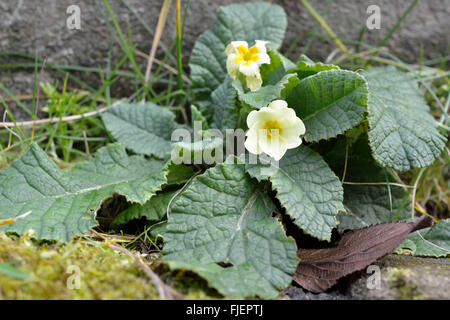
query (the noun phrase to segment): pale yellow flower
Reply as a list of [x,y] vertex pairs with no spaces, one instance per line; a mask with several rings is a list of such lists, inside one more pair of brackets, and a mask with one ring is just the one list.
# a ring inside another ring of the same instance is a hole
[[267,52],[266,47],[267,41],[256,40],[254,46],[248,48],[248,43],[244,41],[233,41],[227,46],[225,52],[228,56],[227,61],[227,73],[234,79],[236,79],[238,71],[244,75],[246,79],[246,85],[252,92],[257,90],[262,86],[262,81],[259,68],[263,64],[270,64],[270,58]]
[[297,117],[295,111],[288,107],[287,103],[283,100],[274,100],[266,107],[250,112],[247,118],[247,124],[249,129],[246,134],[247,138],[245,142],[245,148],[250,152],[254,154],[260,154],[263,152],[273,158],[277,161],[281,159],[288,149],[297,148],[302,142],[300,136],[305,134],[305,126],[301,119]]

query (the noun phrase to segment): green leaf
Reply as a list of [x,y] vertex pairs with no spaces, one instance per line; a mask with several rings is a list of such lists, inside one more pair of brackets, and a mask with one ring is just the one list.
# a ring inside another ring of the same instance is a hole
[[35,230],[37,239],[51,239],[69,241],[74,235],[81,235],[97,225],[95,219],[95,214],[104,200],[117,193],[125,196],[128,201],[143,204],[160,189],[165,182],[167,172],[162,161],[146,159],[141,156],[128,156],[124,148],[118,144],[111,144],[99,150],[96,154],[94,161],[81,163],[68,172],[62,172],[37,144],[32,144],[29,151],[24,154],[21,159],[15,160],[10,167],[0,172],[0,219],[4,219],[18,216],[29,211],[33,211],[27,218],[19,220],[12,225],[0,227],[0,231],[9,231],[24,233],[30,228]]
[[429,108],[418,89],[417,82],[410,76],[391,67],[382,67],[367,70],[362,73],[369,83],[370,92],[368,104],[369,122],[369,139],[374,158],[383,166],[390,167],[400,171],[406,171],[411,169],[430,165],[441,152],[445,144],[445,138],[438,132],[434,118],[429,113]]
[[160,107],[152,103],[126,104],[125,103],[108,108],[103,114],[102,117],[106,127],[113,137],[127,148],[139,154],[153,155],[159,158],[164,158],[171,150],[171,136],[174,130],[178,127],[176,123],[174,114],[166,108]]
[[192,52],[189,64],[191,71],[191,78],[193,82],[193,89],[197,99],[200,104],[209,105],[211,93],[221,84],[228,75],[226,69],[226,59],[225,48],[232,41],[242,40],[249,42],[249,46],[253,44],[255,40],[263,40],[270,41],[269,46],[277,50],[280,47],[284,36],[287,24],[287,19],[284,11],[280,6],[263,2],[256,3],[234,4],[220,8],[210,30],[205,31],[197,40]]
[[325,162],[320,155],[304,146],[301,146],[295,149],[288,150],[277,166],[271,164],[270,167],[259,164],[255,165],[247,165],[247,171],[251,176],[260,180],[268,177],[272,184],[272,188],[277,192],[276,197],[280,202],[281,206],[285,208],[286,212],[303,231],[321,240],[330,240],[332,229],[337,226],[336,216],[339,211],[344,211],[343,200],[343,189],[341,183]]
[[211,115],[212,126],[219,129],[224,133],[226,129],[234,129],[237,127],[239,116],[239,108],[236,101],[237,95],[236,91],[232,85],[232,81],[229,77],[211,93],[212,104],[209,108]]
[[[295,242],[285,235],[283,228],[277,219],[272,216],[274,206],[270,199],[258,188],[258,184],[246,175],[243,164],[220,164],[194,179],[192,183],[186,188],[172,205],[165,236],[164,261],[175,261],[187,263],[206,265],[220,262],[229,263],[237,267],[226,271],[232,273],[234,278],[238,276],[235,272],[242,271],[240,265],[248,264],[246,275],[253,278],[261,278],[265,280],[264,288],[256,289],[255,295],[267,297],[274,297],[277,291],[288,286],[291,281],[297,264]],[[242,292],[235,295],[243,297],[246,292]]]
[[223,162],[223,139],[218,137],[212,137],[208,138],[204,137],[202,140],[191,142],[192,143],[183,142],[173,143],[172,158],[173,160],[176,154],[177,156],[177,160],[185,164],[200,164],[204,163],[209,164]]
[[0,263],[0,274],[1,274],[14,278],[21,280],[27,280],[29,277],[29,275],[21,270],[16,268],[12,263]]
[[410,251],[410,254],[417,256],[445,257],[450,255],[450,219],[438,221],[433,227],[418,231],[417,231],[409,235],[396,250],[395,252],[399,253],[406,249]]
[[314,142],[324,139],[329,139],[334,137],[359,124],[363,119],[364,113],[366,110],[368,91],[367,84],[363,77],[353,72],[341,70],[330,70],[328,71],[322,71],[301,80],[299,84],[291,90],[287,98],[288,105],[296,111],[297,116],[303,120],[306,128],[306,132],[305,139],[310,142]]
[[190,108],[191,108],[192,122],[193,124],[196,120],[197,121],[201,123],[201,130],[206,130],[209,128],[207,119],[205,117],[202,113],[196,106],[192,104]]
[[189,179],[194,173],[193,169],[191,167],[181,164],[175,164],[171,161],[167,168],[168,170],[167,178],[167,182],[164,186],[169,186],[178,185],[184,183],[189,180]]
[[167,210],[169,203],[174,196],[177,190],[172,190],[168,191],[163,191],[159,193],[154,196],[147,202],[143,205],[139,204],[133,204],[127,209],[123,211],[115,217],[110,226],[112,228],[116,228],[129,222],[136,219],[140,219],[144,217],[149,221],[154,223],[160,221],[166,216]]
[[271,282],[264,277],[249,263],[245,263],[235,266],[225,268],[213,263],[205,264],[184,262],[182,261],[170,261],[168,264],[171,269],[182,269],[191,270],[207,280],[209,285],[217,289],[220,293],[229,298],[255,297],[256,296],[266,299],[275,298],[278,294],[279,290],[284,288],[275,288]]
[[280,81],[274,85],[267,85],[262,87],[258,90],[253,92],[249,92],[245,93],[243,88],[241,82],[238,80],[233,81],[233,85],[238,93],[239,99],[254,108],[259,109],[266,106],[273,100],[281,98],[284,99],[290,90],[296,86],[300,82],[295,74],[286,74]]
[[268,53],[270,60],[270,64],[264,64],[260,67],[260,71],[263,82],[263,86],[266,85],[274,85],[278,82],[288,73],[287,70],[295,68],[295,64],[276,50],[269,48]]
[[307,77],[315,74],[321,71],[334,70],[339,70],[341,69],[337,66],[332,64],[324,64],[320,62],[316,62],[316,63],[312,61],[304,55],[302,55],[299,62],[298,61],[297,66],[295,66],[288,71],[297,73],[297,75],[299,79],[303,79]]

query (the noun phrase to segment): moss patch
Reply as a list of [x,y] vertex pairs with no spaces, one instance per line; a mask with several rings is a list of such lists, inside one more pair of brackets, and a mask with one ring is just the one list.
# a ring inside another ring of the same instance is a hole
[[[65,245],[59,244],[35,244],[27,235],[19,238],[6,236],[4,233],[0,233],[0,263],[14,262],[14,267],[27,274],[28,278],[24,280],[3,274],[0,275],[0,298],[7,299],[159,299],[156,291],[146,276],[136,267],[134,262],[131,258],[124,254],[103,246],[94,246],[84,243],[80,240],[75,240]],[[77,277],[79,273],[79,289],[77,289]]]
[[411,272],[407,269],[392,268],[389,271],[387,278],[388,283],[390,284],[392,288],[396,289],[398,299],[405,300],[422,300],[427,298],[419,293],[417,285],[408,280],[408,276]]

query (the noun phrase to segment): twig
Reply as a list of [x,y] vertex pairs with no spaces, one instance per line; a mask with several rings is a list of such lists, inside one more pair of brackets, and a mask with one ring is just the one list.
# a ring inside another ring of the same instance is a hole
[[[397,181],[402,182],[403,182],[402,180],[396,171],[392,169],[388,170],[390,171],[390,173]],[[407,189],[405,186],[404,188],[405,192]]]
[[4,219],[6,220],[0,220],[0,226],[14,224],[18,220],[23,219],[29,216],[32,212],[31,210],[26,212],[25,213],[14,218]]
[[421,231],[417,231],[417,232],[419,236],[422,240],[430,245],[435,247],[448,253],[450,253],[450,251],[433,243],[430,241],[425,239],[420,232]]
[[159,296],[163,299],[167,299],[171,300],[176,299],[180,299],[183,297],[172,288],[165,284],[159,277],[143,260],[141,256],[134,254],[125,248],[124,247],[112,244],[107,245],[112,249],[123,252],[129,256],[134,259],[137,264],[146,274],[150,278],[158,292]]
[[[368,55],[375,53],[379,51],[379,49],[368,49],[369,50],[362,51],[356,54],[352,53],[353,54],[353,58],[361,58]],[[335,64],[338,64],[344,61],[349,58],[347,55],[342,55],[338,57],[331,63]],[[380,48],[380,49],[387,50],[384,46],[383,48]]]
[[342,183],[344,184],[353,185],[385,185],[389,184],[389,185],[401,187],[406,188],[414,188],[414,186],[407,185],[398,183],[388,182],[390,183],[384,182],[350,182],[346,181]]
[[[10,129],[8,125],[5,125],[4,128],[13,135],[17,137],[21,142],[22,140],[22,138],[16,133],[11,129]],[[8,113],[8,112],[6,109],[3,116],[3,121],[4,122],[0,123],[0,127],[2,127],[1,124],[3,123],[8,124],[4,121],[6,121],[6,116]],[[13,125],[14,127],[14,123],[12,123]]]
[[50,118],[33,121],[15,122],[17,123],[11,122],[4,122],[0,123],[0,128],[17,127],[26,127],[50,123],[56,123],[60,121],[64,122],[68,122],[88,117],[96,115],[105,111],[106,111],[107,107],[105,107],[98,110],[78,115],[67,116],[62,118],[58,117]]
[[4,100],[6,102],[14,101],[14,99],[21,100],[29,100],[33,99],[33,95],[31,94],[25,94],[23,95],[18,95],[14,97],[5,97]]
[[123,242],[135,240],[134,239],[137,237],[133,235],[125,235],[107,234],[103,233],[93,230],[90,232],[85,233],[85,236],[93,238],[97,238],[105,240],[106,239],[111,239],[123,241]]

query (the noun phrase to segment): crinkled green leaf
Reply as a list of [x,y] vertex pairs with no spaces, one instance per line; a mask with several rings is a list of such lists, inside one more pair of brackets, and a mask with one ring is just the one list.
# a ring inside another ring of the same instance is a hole
[[33,211],[29,216],[11,225],[0,227],[0,231],[11,231],[23,233],[32,228],[36,231],[36,237],[40,239],[70,240],[73,236],[82,234],[97,225],[94,216],[104,199],[111,197],[115,193],[124,195],[128,201],[143,204],[155,194],[166,181],[167,172],[162,161],[144,159],[142,156],[128,156],[124,148],[118,144],[111,144],[99,150],[92,162],[82,162],[68,172],[62,172],[37,144],[32,144],[29,151],[24,154],[20,159],[16,160],[6,169],[0,172],[0,219],[15,217],[29,211]]
[[113,137],[127,148],[139,154],[153,155],[159,158],[164,158],[171,150],[171,136],[174,130],[178,127],[176,123],[174,114],[169,110],[148,102],[149,103],[127,104],[125,103],[110,107],[103,113],[102,117],[106,127]]
[[237,94],[235,89],[233,87],[231,78],[227,78],[226,80],[213,91],[211,95],[212,103],[209,109],[211,113],[211,117],[212,127],[218,128],[224,133],[226,129],[235,129],[237,126],[239,115],[239,108],[236,101]]
[[164,188],[172,187],[170,189],[166,189],[158,193],[152,197],[144,205],[138,204],[140,203],[133,204],[128,208],[115,217],[110,226],[111,228],[116,228],[127,223],[132,220],[144,217],[151,223],[159,222],[166,214],[169,201],[173,198],[175,193],[178,190],[172,188],[186,182],[195,174],[191,167],[181,164],[175,164],[171,161],[166,167],[167,173],[166,177],[168,181],[164,184]]
[[169,186],[178,185],[183,183],[189,180],[189,179],[194,173],[192,167],[181,164],[175,164],[172,162],[168,165],[167,169],[168,171],[167,178],[167,182],[164,186]]
[[268,51],[268,54],[270,58],[270,64],[265,64],[261,65],[260,70],[261,76],[263,81],[263,85],[274,85],[280,81],[286,74],[288,70],[295,68],[295,64],[276,50],[270,48]]
[[144,217],[149,221],[154,223],[159,221],[163,219],[166,215],[168,206],[170,201],[174,197],[177,190],[171,190],[169,191],[163,191],[159,193],[154,196],[148,201],[144,205],[138,204],[133,204],[127,209],[123,211],[115,217],[110,226],[111,228],[115,228],[121,225],[123,225],[131,221],[131,220],[140,219]]
[[259,109],[268,105],[272,100],[279,99],[284,99],[290,90],[296,86],[300,82],[295,74],[286,74],[280,81],[274,85],[267,85],[262,87],[258,90],[253,92],[250,91],[245,93],[239,80],[233,81],[233,85],[238,93],[239,99],[254,108]]
[[283,39],[287,24],[286,14],[280,6],[264,2],[259,2],[255,3],[234,4],[220,8],[214,21],[210,29],[203,33],[197,40],[193,49],[189,64],[191,71],[191,78],[193,82],[193,89],[198,102],[202,105],[209,105],[211,93],[228,77],[226,69],[226,59],[225,48],[232,41],[236,41],[241,40],[249,42],[249,46],[253,44],[255,40],[263,40],[270,41],[269,46],[275,49],[280,47]]
[[415,232],[409,235],[394,252],[399,253],[406,249],[409,250],[412,255],[419,256],[424,256],[441,257],[450,256],[450,219],[438,221],[433,227]]
[[[272,215],[274,206],[270,199],[258,188],[258,184],[245,173],[244,164],[228,164],[224,163],[208,170],[203,174],[197,177],[193,181],[180,195],[172,205],[165,237],[164,260],[206,265],[219,262],[230,263],[236,267],[225,272],[232,272],[234,277],[239,276],[234,272],[243,272],[239,266],[248,263],[250,272],[246,272],[247,276],[254,278],[263,278],[265,282],[264,289],[258,289],[253,295],[266,296],[273,296],[276,291],[289,285],[297,264],[296,253],[296,247],[294,241],[286,236],[280,223]],[[248,293],[242,292],[235,295],[243,297]]]
[[429,113],[429,108],[418,89],[417,81],[407,74],[399,71],[392,67],[381,67],[367,70],[362,73],[368,82],[370,90],[368,105],[369,119],[369,139],[374,157],[382,166],[390,167],[400,171],[406,171],[410,169],[430,165],[443,149],[446,139],[438,132],[434,118]]
[[321,62],[314,62],[304,55],[302,55],[299,62],[298,62],[296,66],[292,67],[289,71],[290,72],[296,72],[299,79],[303,79],[311,75],[313,75],[321,71],[333,70],[337,70],[341,69],[337,66],[332,64],[324,64]]
[[291,90],[287,98],[288,105],[296,111],[297,116],[303,120],[306,128],[306,133],[305,137],[308,142],[315,142],[324,139],[332,138],[359,124],[363,119],[367,104],[368,88],[365,79],[356,73],[342,70],[331,70],[327,71],[322,71],[301,80],[299,84]]
[[[392,222],[394,217],[397,217],[396,221],[403,220],[408,220],[411,216],[411,208],[407,192],[402,187],[384,184],[387,176],[389,182],[393,182],[388,173],[376,163],[371,154],[367,136],[365,133],[355,142],[348,146],[347,164],[344,187],[344,205],[347,211],[339,213],[338,218],[339,222],[338,229],[341,232],[348,229],[359,229],[368,226],[384,222]],[[327,151],[321,154],[330,166],[341,179],[343,174],[346,155],[346,138],[343,138],[331,143],[326,142],[319,148]],[[376,185],[369,185],[372,183],[376,183]],[[405,198],[407,202],[404,203]]]
[[261,164],[255,165],[249,164],[246,168],[250,175],[258,179],[267,178],[271,181],[273,189],[277,192],[276,197],[280,203],[286,210],[286,212],[303,231],[321,240],[330,240],[332,230],[337,224],[336,216],[339,211],[344,211],[343,200],[343,189],[339,180],[319,154],[304,146],[301,146],[295,149],[288,150],[277,166],[271,164],[270,166]]

